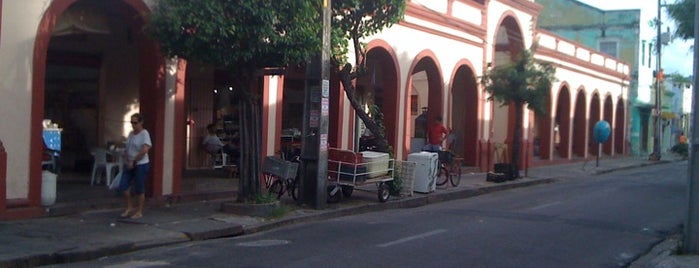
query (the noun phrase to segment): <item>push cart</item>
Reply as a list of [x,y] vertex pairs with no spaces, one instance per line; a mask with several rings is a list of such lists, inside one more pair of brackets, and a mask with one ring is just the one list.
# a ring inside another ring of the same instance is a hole
[[328,202],[336,202],[340,200],[340,196],[350,197],[356,187],[372,184],[376,184],[379,202],[386,202],[390,196],[390,188],[387,183],[394,180],[394,169],[395,165],[393,159],[389,159],[387,155],[384,157],[369,159],[362,154],[353,151],[329,148],[328,157]]

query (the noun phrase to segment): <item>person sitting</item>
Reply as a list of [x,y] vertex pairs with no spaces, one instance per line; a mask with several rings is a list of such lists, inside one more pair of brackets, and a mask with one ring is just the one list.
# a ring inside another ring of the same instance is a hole
[[224,153],[228,155],[231,159],[235,159],[239,154],[238,150],[230,144],[224,144],[221,140],[216,134],[216,128],[215,124],[210,124],[206,126],[208,134],[202,141],[202,145],[206,151],[210,154],[214,155],[222,151]]

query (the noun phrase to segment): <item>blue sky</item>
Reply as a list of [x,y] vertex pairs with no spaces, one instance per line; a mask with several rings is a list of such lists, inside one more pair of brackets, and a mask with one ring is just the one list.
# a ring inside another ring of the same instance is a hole
[[[578,0],[578,1],[603,10],[632,9],[641,9],[641,29],[640,33],[643,40],[653,40],[656,35],[656,29],[649,26],[648,22],[653,20],[657,15],[657,10],[658,0]],[[691,76],[693,72],[693,53],[690,48],[693,44],[693,40],[686,41],[679,39],[675,39],[668,45],[663,48],[661,61],[662,67],[666,73],[679,73],[685,76]],[[676,27],[667,14],[664,8],[660,19],[669,26],[672,33]],[[663,4],[668,3],[673,3],[677,0],[663,0]]]

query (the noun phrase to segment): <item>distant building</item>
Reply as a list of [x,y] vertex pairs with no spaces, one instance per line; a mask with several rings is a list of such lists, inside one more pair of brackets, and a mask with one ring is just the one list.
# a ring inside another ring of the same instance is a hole
[[574,0],[534,0],[544,7],[538,17],[537,24],[538,28],[548,30],[571,40],[625,61],[631,68],[631,79],[630,83],[628,121],[630,153],[634,155],[643,155],[652,150],[653,126],[652,111],[654,104],[652,95],[653,71],[655,67],[654,42],[640,39],[641,11],[637,9],[629,10],[602,10]]

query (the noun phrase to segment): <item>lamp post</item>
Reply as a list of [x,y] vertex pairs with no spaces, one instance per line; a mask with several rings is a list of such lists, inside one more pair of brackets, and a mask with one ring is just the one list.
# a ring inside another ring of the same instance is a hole
[[661,138],[661,126],[662,104],[661,81],[662,74],[661,61],[662,46],[661,33],[661,0],[658,0],[656,25],[657,35],[656,43],[657,59],[655,77],[655,109],[654,133],[653,140],[653,151],[649,157],[650,160],[654,160],[656,161],[661,159],[661,148],[660,144]]

